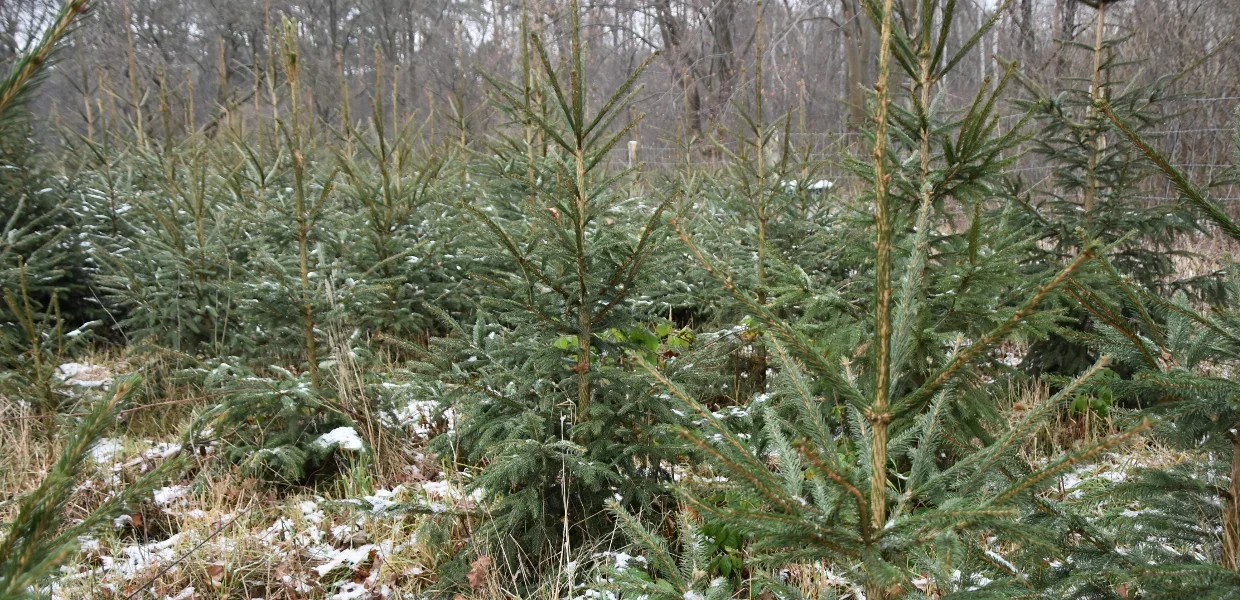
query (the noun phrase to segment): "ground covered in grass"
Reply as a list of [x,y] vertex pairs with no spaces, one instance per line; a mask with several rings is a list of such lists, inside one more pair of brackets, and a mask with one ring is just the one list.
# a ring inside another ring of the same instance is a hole
[[[74,510],[83,514],[157,464],[179,453],[192,456],[192,467],[160,487],[102,531],[79,540],[80,549],[62,565],[47,591],[53,599],[138,597],[171,600],[238,598],[349,600],[434,597],[439,570],[452,548],[470,544],[473,524],[485,516],[482,490],[469,491],[465,474],[445,472],[424,453],[426,438],[407,450],[389,477],[376,477],[360,435],[351,427],[334,428],[314,442],[331,446],[344,468],[340,475],[311,489],[273,488],[213,462],[221,441],[202,431],[190,445],[182,434],[194,416],[173,396],[126,414],[113,436],[101,439],[90,448],[90,465],[72,490]],[[1147,441],[1060,474],[1045,496],[1068,502],[1092,518],[1142,516],[1142,503],[1117,500],[1107,492],[1142,469],[1191,466],[1192,456]],[[553,574],[537,597],[575,599],[609,599],[622,597],[616,574],[644,571],[650,560],[639,547],[570,547],[543,568]],[[9,449],[0,468],[9,491],[16,493],[46,472],[60,440],[35,433],[36,419],[14,404],[0,418],[1,442]],[[865,597],[847,566],[811,562],[783,567],[776,575],[807,594],[844,599]],[[89,402],[103,394],[114,377],[133,365],[100,357],[93,363],[66,363],[58,367],[62,394],[76,402]],[[1078,444],[1116,432],[1109,419],[1088,424],[1083,417],[1065,419],[1044,428],[1042,440],[1023,449],[1030,464],[1046,463],[1057,446]],[[458,598],[507,598],[515,576],[486,553],[473,559]],[[438,406],[423,405],[400,416],[412,432],[440,431]],[[1007,412],[1014,418],[1047,399],[1045,387],[1013,390]],[[986,558],[1005,568],[1017,570],[1004,556],[1006,544],[994,537],[986,542]],[[675,467],[676,479],[717,479],[709,467]],[[1024,348],[1010,347],[993,353],[997,365],[1018,364]],[[919,591],[932,593],[936,582],[925,576],[910,580]],[[1210,550],[1199,545],[1175,549],[1205,558]],[[1152,538],[1147,543],[1169,545],[1177,540]],[[728,410],[744,414],[748,407],[740,404]],[[12,501],[0,506],[11,515]]]
[[[87,5],[68,0],[49,33],[0,86],[0,489],[0,599],[559,600],[1107,600],[1240,597],[1240,273],[1234,261],[1240,227],[1214,199],[1240,179],[1240,168],[1197,182],[1164,156],[1163,129],[1179,112],[1178,76],[1155,77],[1118,51],[1133,38],[1107,25],[1107,2],[1093,2],[1095,46],[1071,46],[1092,69],[1047,86],[1012,62],[964,90],[952,72],[973,56],[991,62],[983,41],[1001,21],[945,18],[963,4],[945,0],[868,2],[877,77],[850,139],[829,154],[791,141],[801,107],[773,115],[764,97],[772,56],[756,23],[754,63],[717,137],[678,135],[679,164],[661,171],[642,164],[636,151],[643,61],[622,78],[591,78],[589,5],[567,0],[553,31],[527,36],[524,2],[517,77],[477,76],[489,91],[478,116],[451,102],[451,134],[428,133],[376,76],[370,121],[354,121],[346,92],[338,114],[310,94],[304,29],[289,15],[265,28],[266,60],[252,107],[231,107],[206,129],[163,109],[164,137],[149,136],[140,111],[41,154],[25,149],[26,120],[9,118]],[[497,126],[480,135],[469,128],[482,115]]]

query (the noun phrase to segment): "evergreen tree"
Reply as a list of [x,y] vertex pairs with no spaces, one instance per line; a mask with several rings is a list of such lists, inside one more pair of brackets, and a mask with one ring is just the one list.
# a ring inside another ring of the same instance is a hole
[[477,297],[463,270],[450,236],[467,237],[466,225],[449,219],[450,197],[460,177],[455,171],[456,158],[451,149],[436,148],[416,149],[410,124],[393,123],[389,132],[382,116],[381,88],[375,94],[372,130],[364,132],[351,131],[347,134],[348,148],[337,157],[344,176],[342,209],[356,217],[342,226],[364,230],[363,240],[349,240],[342,249],[349,264],[366,268],[350,277],[363,277],[373,286],[381,287],[384,298],[347,309],[359,326],[367,330],[400,338],[424,334],[437,325],[428,306],[436,306],[459,316],[473,308],[469,298]]
[[[1190,454],[1192,460],[1170,469],[1142,469],[1129,480],[1110,487],[1085,502],[1104,500],[1111,508],[1089,522],[1078,518],[1069,524],[1079,535],[1070,567],[1063,568],[1061,589],[1101,589],[1100,598],[1119,584],[1144,597],[1227,598],[1240,592],[1240,437],[1239,385],[1235,380],[1235,370],[1240,364],[1240,314],[1235,305],[1240,283],[1232,264],[1223,301],[1204,313],[1182,291],[1169,298],[1149,288],[1107,260],[1099,258],[1102,269],[1110,278],[1115,294],[1097,294],[1075,286],[1096,326],[1082,340],[1131,372],[1130,378],[1112,375],[1097,382],[1118,397],[1155,398],[1159,402],[1142,412],[1155,418],[1154,436],[1166,444]],[[1098,108],[1138,154],[1146,157],[1179,191],[1186,207],[1194,209],[1231,240],[1240,241],[1240,228],[1206,193],[1191,184],[1183,174],[1141,137],[1140,132],[1111,105],[1102,101]]]
[[74,234],[73,214],[66,210],[69,187],[64,178],[55,177],[41,166],[31,132],[28,105],[66,39],[88,8],[86,0],[72,0],[62,3],[49,26],[27,53],[14,60],[0,86],[0,383],[5,391],[33,395],[42,409],[56,409],[62,399],[56,392],[55,368],[72,343],[84,340],[78,336],[95,323],[89,320],[96,312],[85,300],[90,295],[84,272],[85,260]]
[[235,351],[236,305],[231,283],[242,275],[237,266],[251,250],[235,212],[230,210],[228,181],[218,176],[212,153],[198,144],[203,140],[193,137],[182,146],[155,151],[115,144],[89,146],[91,176],[77,211],[83,215],[79,224],[92,248],[91,257],[96,267],[92,274],[122,335],[133,345],[165,349],[192,358],[202,353],[228,354]]
[[[776,358],[775,383],[760,442],[740,434],[676,380],[679,370],[643,363],[649,374],[693,413],[693,427],[684,433],[726,483],[684,485],[684,499],[707,519],[746,533],[748,554],[759,566],[775,567],[817,559],[851,569],[870,599],[931,596],[1009,598],[1038,567],[1041,557],[1058,554],[1053,531],[1027,521],[1040,505],[1039,495],[1059,473],[1133,437],[1131,430],[1035,468],[1019,458],[1018,450],[1099,366],[1007,427],[986,416],[994,393],[973,378],[983,373],[987,350],[1017,332],[1043,336],[1055,319],[1039,307],[1093,256],[1096,246],[1087,240],[1081,253],[1034,282],[997,276],[1019,272],[1026,253],[1004,251],[1012,243],[1007,212],[988,220],[978,208],[967,232],[940,236],[936,209],[954,199],[967,207],[1000,194],[1005,152],[1020,140],[1020,127],[999,135],[993,110],[1004,83],[982,90],[973,103],[954,115],[933,98],[935,86],[985,32],[980,30],[956,55],[943,51],[951,22],[936,23],[935,15],[952,5],[926,0],[897,20],[890,2],[871,4],[871,15],[881,35],[880,69],[875,96],[874,162],[853,165],[871,185],[873,265],[847,281],[850,293],[873,295],[848,301],[862,312],[839,305],[806,319],[795,308],[766,304],[722,263],[702,250],[682,223],[676,224],[682,239],[700,262],[764,326]],[[888,76],[892,67],[903,69],[910,91],[906,106],[896,105]],[[826,327],[812,322],[834,312]],[[930,576],[916,584],[918,572]]]
[[63,191],[58,191],[59,185],[35,163],[35,146],[30,137],[28,105],[38,85],[46,75],[59,50],[88,7],[87,0],[71,0],[62,4],[50,25],[27,53],[19,57],[10,67],[0,86],[0,157],[4,167],[0,172],[0,193],[5,200],[0,206],[0,283],[7,291],[17,283],[19,268],[29,273],[27,289],[45,305],[56,294],[71,266],[65,260],[72,250],[72,244],[65,243],[70,215],[63,210]]
[[705,600],[723,600],[736,597],[740,589],[731,575],[741,576],[740,559],[737,553],[741,536],[738,532],[728,536],[712,535],[689,510],[681,510],[675,522],[676,536],[675,543],[671,544],[633,515],[613,504],[619,528],[640,552],[641,559],[631,561],[642,566],[619,565],[615,569],[608,586],[625,594],[655,600],[682,600],[686,598],[701,598]]
[[[1187,290],[1199,296],[1218,292],[1217,279],[1209,276],[1178,280],[1174,273],[1177,240],[1200,229],[1191,214],[1180,207],[1144,201],[1154,169],[1140,158],[1132,146],[1120,143],[1113,125],[1095,106],[1103,100],[1140,134],[1170,125],[1175,101],[1183,98],[1172,90],[1185,73],[1168,73],[1147,82],[1122,80],[1126,72],[1139,79],[1145,72],[1117,58],[1128,37],[1107,38],[1107,1],[1096,8],[1093,45],[1075,44],[1069,47],[1092,53],[1092,68],[1089,76],[1066,80],[1074,86],[1058,92],[1043,90],[1027,78],[1021,78],[1032,97],[1017,104],[1031,111],[1040,127],[1033,139],[1033,156],[1049,169],[1050,185],[1028,185],[1020,178],[1012,180],[1016,196],[1025,211],[1019,215],[1022,226],[1036,232],[1046,242],[1033,258],[1039,262],[1060,263],[1078,251],[1082,235],[1105,244],[1109,261],[1124,274],[1138,279],[1143,286]],[[1033,371],[1069,374],[1080,372],[1092,362],[1088,348],[1071,340],[1073,332],[1089,329],[1088,313],[1075,309],[1065,330],[1031,347],[1024,364]],[[1091,285],[1107,285],[1103,275]]]
[[390,139],[380,119],[369,132],[350,129],[338,135],[348,144],[338,152],[329,152],[324,129],[306,120],[295,25],[287,22],[279,38],[285,87],[272,85],[273,96],[287,88],[288,107],[272,122],[257,122],[261,136],[244,136],[240,130],[193,134],[178,144],[152,149],[112,139],[86,147],[95,175],[80,208],[109,308],[119,317],[119,327],[134,347],[171,357],[185,376],[223,398],[202,419],[230,442],[224,458],[243,465],[248,473],[283,483],[302,483],[331,470],[334,448],[317,444],[322,435],[358,419],[379,430],[383,373],[370,372],[357,381],[341,375],[341,358],[352,368],[360,360],[382,361],[370,341],[381,336],[394,339],[424,335],[433,322],[425,306],[440,302],[457,314],[469,311],[473,297],[452,234],[465,233],[443,214],[453,171],[450,157],[435,157],[432,149],[416,150],[407,131]]
[[486,169],[487,178],[473,185],[465,209],[484,226],[482,244],[490,251],[475,273],[491,283],[493,298],[483,304],[472,330],[453,325],[453,336],[433,340],[427,367],[457,418],[457,431],[438,440],[439,453],[478,466],[470,487],[484,492],[489,502],[485,538],[502,545],[501,553],[525,583],[537,578],[522,568],[541,564],[552,553],[610,532],[604,502],[617,497],[626,506],[657,507],[657,483],[670,477],[658,458],[669,452],[656,446],[658,424],[673,418],[665,404],[649,394],[647,384],[634,373],[624,349],[638,348],[653,357],[672,332],[659,330],[643,296],[656,279],[662,204],[625,194],[628,172],[607,172],[605,157],[637,122],[623,120],[640,70],[634,73],[597,109],[590,107],[576,1],[569,9],[571,43],[563,73],[556,70],[540,38],[531,35],[525,80],[513,85],[488,77],[511,121],[525,132],[524,139],[500,138]]

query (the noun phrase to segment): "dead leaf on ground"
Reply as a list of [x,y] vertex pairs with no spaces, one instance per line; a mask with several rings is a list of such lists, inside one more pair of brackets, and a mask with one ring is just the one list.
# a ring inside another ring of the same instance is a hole
[[492,558],[488,555],[481,555],[471,564],[471,568],[467,576],[468,583],[472,589],[476,590],[483,586],[487,579],[492,562]]

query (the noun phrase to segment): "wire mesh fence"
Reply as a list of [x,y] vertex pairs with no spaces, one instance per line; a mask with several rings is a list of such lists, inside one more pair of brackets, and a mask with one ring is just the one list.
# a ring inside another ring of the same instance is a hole
[[[1231,114],[1240,103],[1240,95],[1185,99],[1187,108],[1174,119],[1156,129],[1142,131],[1141,135],[1198,185],[1207,188],[1216,202],[1240,206],[1240,186],[1236,182],[1238,175],[1233,155],[1236,151],[1236,131],[1230,127],[1209,126],[1201,121]],[[647,172],[668,174],[687,169],[712,171],[729,168],[741,147],[735,140],[711,139],[688,145],[676,145],[665,140],[650,142],[634,140],[616,147],[608,158],[609,165],[616,168],[635,167]],[[825,132],[790,132],[787,140],[776,139],[769,143],[772,148],[764,159],[774,162],[785,147],[799,160],[813,162],[815,177],[845,184],[856,177],[844,165],[848,158],[867,160],[870,151],[864,134],[852,131],[829,131]],[[1006,172],[1020,179],[1030,191],[1049,191],[1055,184],[1058,166],[1047,164],[1035,152],[1024,152]],[[1144,204],[1176,202],[1181,199],[1173,185],[1161,176],[1146,179],[1138,193],[1128,198]],[[1024,114],[1012,114],[999,117],[1001,123],[1022,118]],[[1201,106],[1211,106],[1209,111],[1193,110]],[[1127,143],[1116,139],[1109,139],[1112,144]],[[1030,124],[1029,131],[1035,133],[1036,124]]]

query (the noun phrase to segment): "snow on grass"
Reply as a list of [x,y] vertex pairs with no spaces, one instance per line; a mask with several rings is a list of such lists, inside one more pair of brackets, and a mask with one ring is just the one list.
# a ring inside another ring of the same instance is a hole
[[[405,405],[394,410],[393,415],[399,425],[411,429],[416,435],[427,437],[434,433],[436,415],[439,410],[439,403],[431,400],[411,400]],[[445,414],[451,424],[452,420],[450,414]]]
[[355,429],[353,427],[343,426],[335,429],[321,436],[314,442],[316,446],[327,448],[335,446],[343,450],[356,451],[361,450],[364,445],[362,440]]
[[383,513],[395,505],[400,504],[397,499],[404,490],[404,486],[398,486],[389,490],[383,489],[377,490],[371,495],[364,496],[363,500],[371,505],[370,511],[374,513]]
[[[159,580],[142,597],[154,600],[189,600],[206,592],[220,596],[236,585],[258,584],[246,574],[264,572],[268,595],[336,600],[385,600],[427,584],[426,551],[418,537],[410,534],[407,511],[396,510],[403,504],[429,505],[444,512],[471,508],[481,501],[482,490],[470,491],[463,481],[408,481],[387,489],[380,488],[345,498],[328,499],[318,496],[296,496],[275,506],[225,513],[219,509],[235,501],[224,485],[176,480],[152,490],[133,515],[121,517],[110,531],[82,541],[80,555],[60,571],[50,592],[59,600],[92,596],[101,590],[120,596],[154,576]],[[99,466],[74,489],[92,500],[114,492],[128,476],[143,471],[183,450],[178,443],[116,437],[102,440],[90,450],[90,459]],[[356,429],[342,426],[324,434],[315,442],[325,447],[356,451],[366,447]],[[428,401],[418,410],[429,433],[439,417]],[[181,554],[192,548],[194,553],[183,561]],[[147,529],[137,515],[144,515]]]
[[101,554],[97,558],[101,566],[99,570],[104,573],[108,573],[121,579],[132,579],[152,568],[157,567],[175,559],[178,555],[176,549],[183,539],[183,534],[175,534],[167,539],[147,544],[135,544],[122,547],[119,552],[108,555]]
[[124,449],[122,441],[116,438],[102,438],[92,446],[90,450],[91,456],[94,461],[101,466],[109,466],[113,465]]
[[421,397],[424,392],[412,384],[406,383],[385,382],[380,384],[391,407],[380,415],[382,423],[389,427],[406,429],[418,437],[428,438],[439,432],[440,419],[446,421],[447,431],[452,431],[455,424],[455,415],[451,408],[444,409],[438,400]]
[[155,444],[143,453],[143,457],[149,460],[162,459],[166,459],[178,453],[183,448],[180,444],[161,442]]
[[343,566],[347,567],[350,572],[359,565],[372,557],[372,552],[378,555],[378,548],[373,544],[366,544],[356,548],[334,549],[324,557],[325,561],[312,569],[321,577]]
[[1059,476],[1059,487],[1068,499],[1083,499],[1091,492],[1098,491],[1112,485],[1128,481],[1134,471],[1160,463],[1162,458],[1135,453],[1123,454],[1107,453],[1099,461],[1079,466]]
[[184,503],[184,497],[188,491],[188,486],[182,485],[172,485],[157,489],[152,492],[153,500],[157,505],[164,506],[168,506],[174,503]]
[[369,597],[369,591],[363,584],[350,581],[340,586],[339,590],[335,593],[327,597],[327,600],[358,600]]
[[164,596],[164,600],[193,600],[195,597],[195,588],[192,586],[188,586],[176,595],[175,596],[169,595]]
[[[233,576],[211,574],[213,587],[250,568],[261,568],[276,574],[268,584],[292,593],[294,597],[311,597],[329,600],[382,600],[393,596],[391,571],[383,571],[388,561],[395,559],[404,573],[422,573],[422,567],[408,565],[409,558],[422,556],[417,539],[396,522],[366,510],[361,500],[330,501],[331,511],[323,510],[329,501],[316,496],[285,503],[266,528],[246,515],[236,528],[223,529],[224,535],[209,537],[234,521],[234,515],[180,519],[181,531],[150,543],[135,543],[117,535],[81,539],[81,559],[63,570],[56,583],[53,597],[60,600],[82,597],[86,590],[127,590],[157,573],[161,580],[145,598],[165,600],[185,600],[196,597],[193,586],[203,570],[227,569]],[[186,485],[174,484],[154,490],[150,499],[155,506],[190,505],[199,501]],[[373,493],[371,505],[389,503],[406,488]],[[194,547],[196,554],[183,561],[182,552]]]
[[66,385],[89,388],[95,388],[104,387],[110,384],[112,380],[112,374],[106,367],[73,362],[61,364],[57,368],[57,375]]

